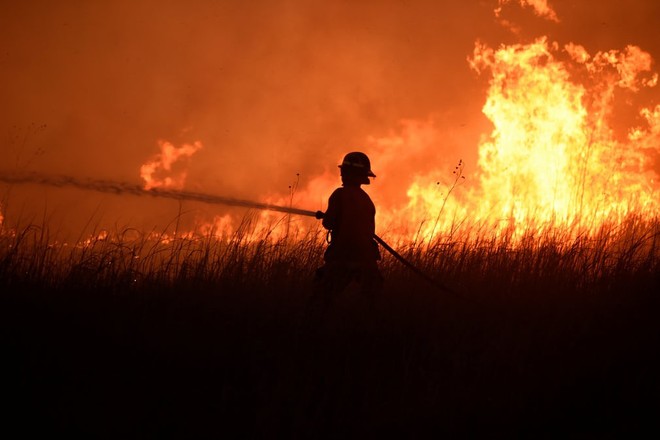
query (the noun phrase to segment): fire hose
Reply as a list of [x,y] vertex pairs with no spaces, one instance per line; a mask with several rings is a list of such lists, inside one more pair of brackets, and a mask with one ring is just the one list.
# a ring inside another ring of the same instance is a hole
[[[386,250],[396,259],[410,270],[435,287],[447,292],[453,293],[453,291],[443,284],[434,279],[411,263],[401,255],[376,234],[372,238]],[[318,219],[322,219],[324,214],[322,211],[317,211],[311,215],[314,215]],[[306,212],[305,215],[309,215]]]
[[[12,184],[35,184],[59,187],[67,186],[85,190],[89,190],[106,193],[159,197],[180,200],[196,201],[211,204],[220,204],[230,206],[244,207],[312,217],[320,219],[324,216],[322,211],[311,211],[302,209],[227,197],[194,192],[159,188],[147,189],[135,184],[105,180],[93,179],[81,179],[69,176],[57,175],[49,175],[38,173],[6,173],[0,172],[0,182]],[[426,274],[402,256],[375,233],[373,239],[392,255],[396,259],[413,272],[435,287],[446,292],[453,292],[451,289]]]

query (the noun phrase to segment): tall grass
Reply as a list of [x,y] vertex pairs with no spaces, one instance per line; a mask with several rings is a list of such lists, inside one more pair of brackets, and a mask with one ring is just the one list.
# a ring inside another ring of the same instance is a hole
[[231,237],[130,229],[97,230],[73,243],[61,243],[44,226],[4,227],[0,235],[0,321],[11,385],[5,390],[12,402],[9,419],[29,417],[40,422],[20,428],[25,432],[39,428],[106,438],[223,435],[242,438],[323,438],[374,437],[423,438],[430,433],[451,437],[561,438],[575,436],[635,435],[657,427],[657,352],[660,330],[657,325],[660,221],[631,217],[623,224],[603,226],[596,234],[579,236],[562,230],[530,230],[519,240],[491,237],[482,231],[438,237],[431,243],[391,243],[412,263],[454,289],[454,294],[435,290],[384,252],[380,265],[387,284],[372,309],[353,301],[350,288],[327,313],[311,323],[304,313],[314,271],[322,262],[326,234],[320,227],[290,228],[290,235],[275,239],[271,229],[259,229],[249,215]]
[[18,229],[5,228],[0,235],[0,277],[5,284],[34,283],[45,286],[57,287],[63,284],[85,287],[102,286],[111,290],[139,289],[146,283],[169,283],[187,281],[212,282],[232,280],[238,283],[271,283],[284,275],[298,280],[300,272],[308,272],[319,260],[322,248],[321,230],[308,230],[301,239],[295,241],[288,237],[272,240],[267,230],[257,237],[252,229],[254,218],[246,216],[233,235],[224,239],[217,239],[212,231],[205,235],[192,233],[178,234],[166,230],[145,232],[129,228],[95,231],[73,243],[61,242],[51,237],[46,226],[31,225]]
[[[147,283],[197,282],[202,283],[227,282],[240,286],[272,286],[283,288],[301,287],[322,262],[326,232],[319,227],[313,227],[274,239],[270,229],[258,229],[255,216],[246,216],[231,236],[220,239],[211,232],[205,235],[193,233],[179,234],[165,230],[144,232],[129,228],[95,231],[74,243],[65,243],[52,236],[46,225],[30,225],[19,228],[4,227],[0,232],[0,278],[5,286],[24,283],[55,287],[65,284],[83,287],[102,287],[116,291],[139,289]],[[556,289],[568,288],[573,291],[589,291],[616,288],[631,280],[649,280],[658,275],[660,260],[660,221],[631,216],[623,224],[605,225],[592,235],[576,235],[560,229],[529,230],[514,242],[503,235],[492,237],[481,231],[438,237],[431,243],[395,243],[401,253],[414,264],[431,275],[466,292],[497,291],[515,291],[540,283],[549,283]],[[383,249],[381,267],[388,280],[412,277]]]

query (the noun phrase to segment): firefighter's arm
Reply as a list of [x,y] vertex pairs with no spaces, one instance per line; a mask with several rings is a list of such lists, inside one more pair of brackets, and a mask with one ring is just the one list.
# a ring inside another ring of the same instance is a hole
[[339,212],[339,203],[337,191],[330,196],[327,209],[325,213],[322,213],[322,223],[323,227],[329,230],[335,229]]

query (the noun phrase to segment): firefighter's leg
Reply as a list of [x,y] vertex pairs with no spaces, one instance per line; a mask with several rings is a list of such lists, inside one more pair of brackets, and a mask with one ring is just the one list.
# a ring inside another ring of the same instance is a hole
[[330,306],[335,296],[345,289],[351,280],[351,274],[349,270],[341,264],[333,263],[327,263],[316,271],[314,279],[314,287],[308,305],[309,307],[316,308],[320,307],[324,309]]
[[361,293],[370,307],[373,307],[374,303],[381,292],[383,287],[383,278],[377,266],[368,266],[363,268],[360,279],[361,283]]

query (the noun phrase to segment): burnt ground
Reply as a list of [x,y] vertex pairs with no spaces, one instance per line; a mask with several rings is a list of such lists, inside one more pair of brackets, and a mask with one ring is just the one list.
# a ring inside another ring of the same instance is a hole
[[412,281],[388,287],[372,308],[347,294],[323,315],[304,314],[305,292],[188,284],[161,287],[147,286],[127,292],[22,286],[3,287],[1,308],[3,360],[3,430],[29,436],[38,433],[81,435],[97,438],[157,437],[302,438],[390,437],[399,438],[449,437],[496,438],[632,438],[648,430],[659,431],[660,311],[656,282],[610,288],[602,292],[546,292],[540,286],[516,293],[442,295]]

